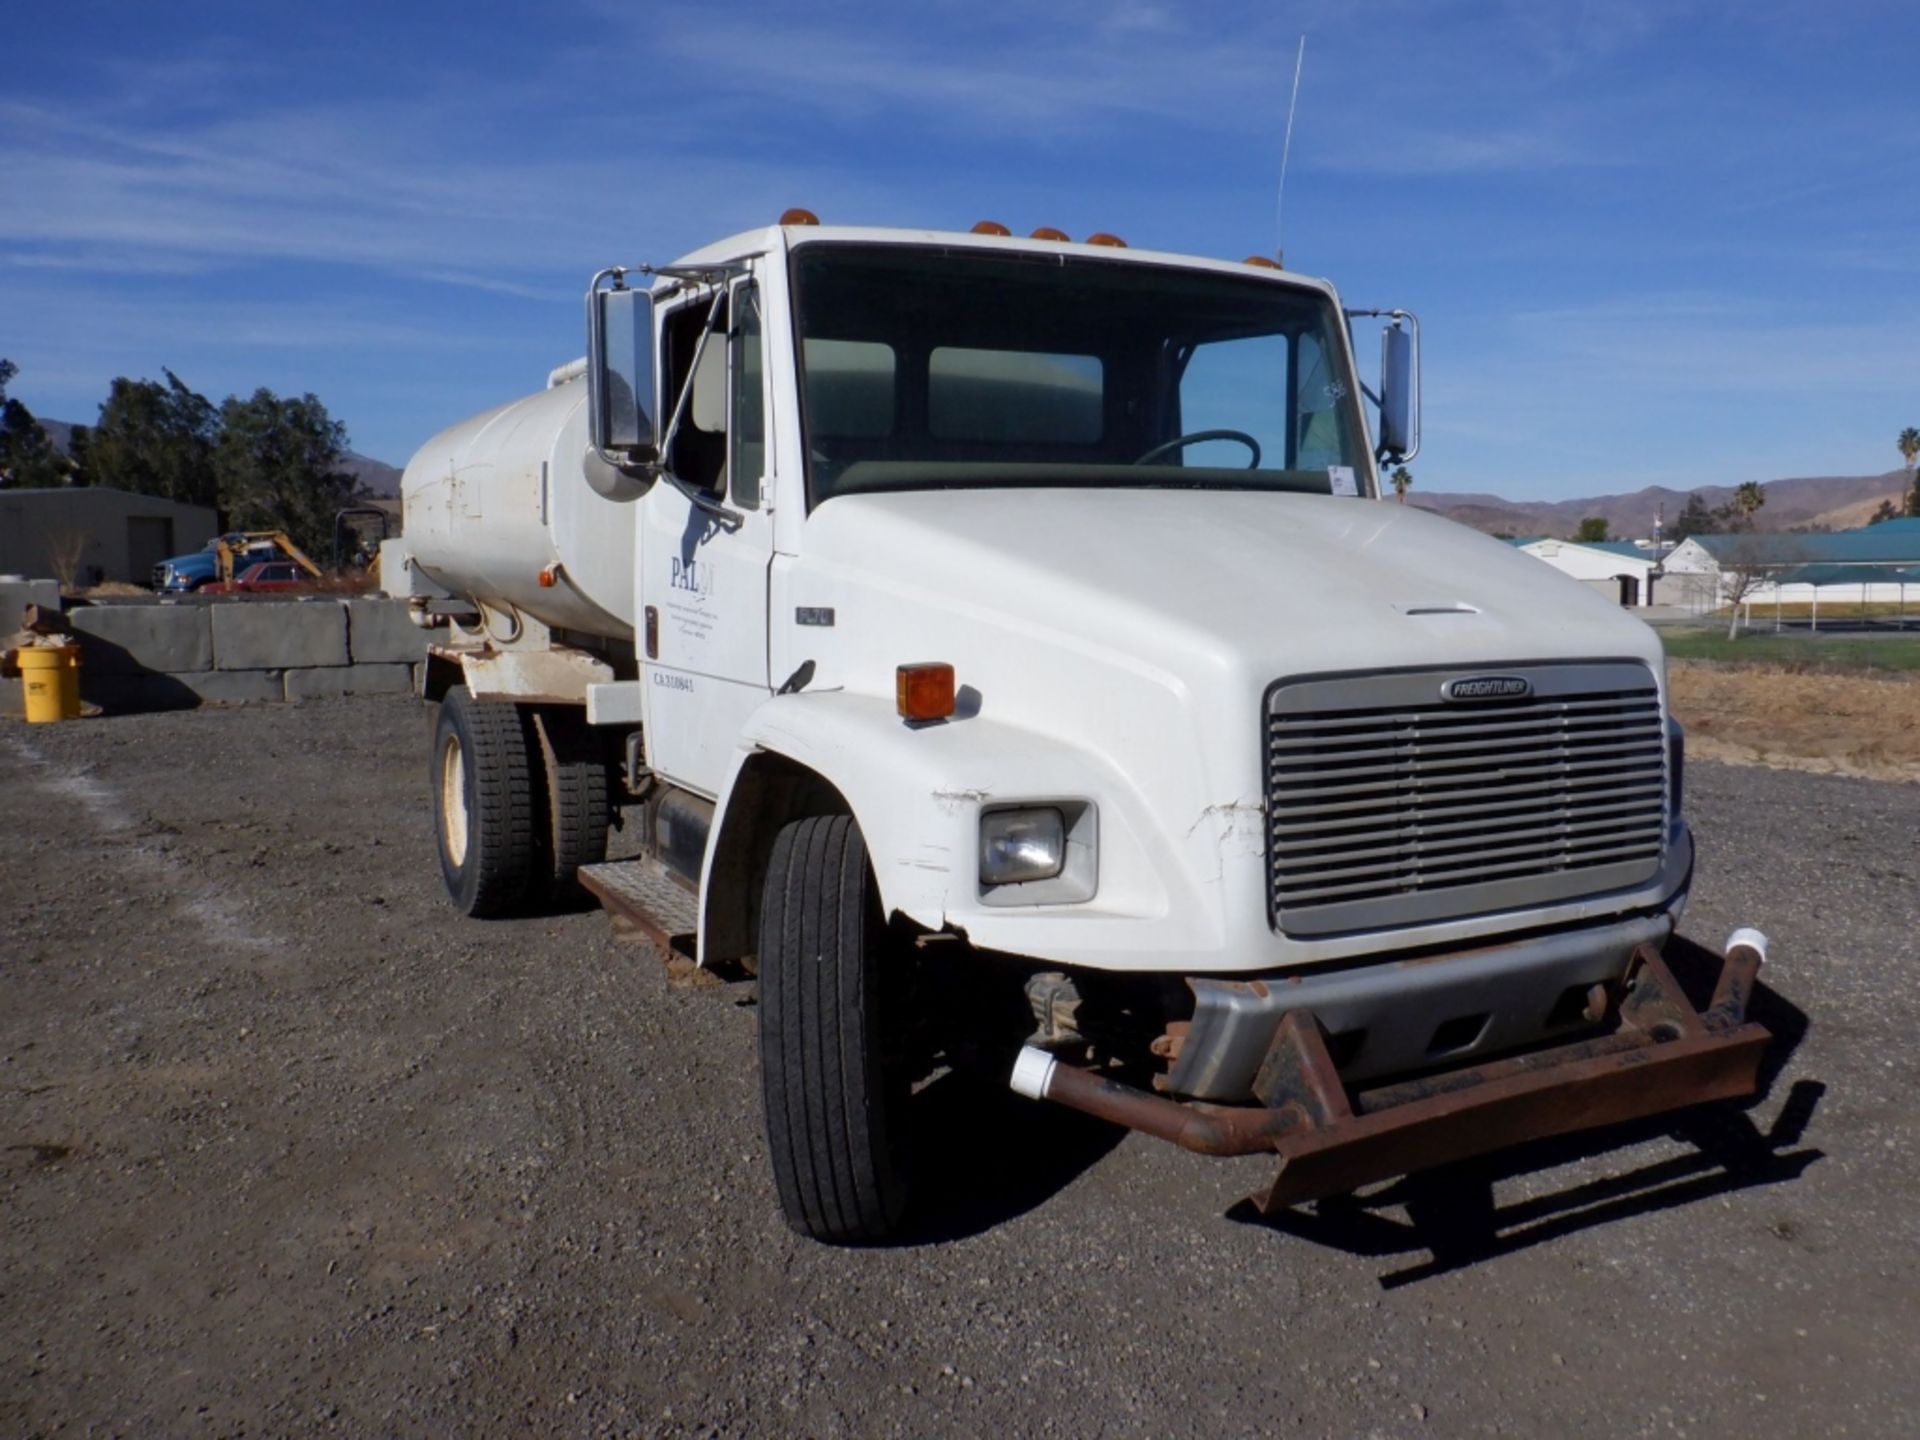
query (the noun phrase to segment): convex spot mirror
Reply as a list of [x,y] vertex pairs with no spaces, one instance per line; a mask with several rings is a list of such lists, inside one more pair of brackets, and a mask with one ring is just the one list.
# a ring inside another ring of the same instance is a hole
[[653,296],[643,289],[601,289],[597,279],[587,296],[589,413],[590,443],[609,458],[644,465],[657,462],[659,441],[654,416]]

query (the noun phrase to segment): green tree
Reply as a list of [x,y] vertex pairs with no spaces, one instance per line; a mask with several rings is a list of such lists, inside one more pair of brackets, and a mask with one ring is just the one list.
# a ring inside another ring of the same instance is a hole
[[343,467],[347,449],[347,431],[312,393],[285,399],[262,387],[246,400],[230,396],[220,407],[212,460],[225,524],[240,530],[284,529],[309,554],[325,556],[331,543],[334,516],[353,496],[356,481]]
[[1668,538],[1676,544],[1693,535],[1711,533],[1715,526],[1715,516],[1698,493],[1688,495],[1687,503],[1668,533]]
[[45,430],[22,402],[6,395],[6,385],[20,372],[12,360],[0,358],[0,488],[41,488],[69,484],[70,467],[52,443]]
[[1891,519],[1897,518],[1901,512],[1891,499],[1883,499],[1868,521],[1868,525],[1875,525]]
[[190,389],[171,370],[163,370],[167,383],[115,377],[85,447],[87,471],[93,483],[215,508],[220,500],[212,459],[219,426],[218,412],[206,398]]
[[75,424],[70,427],[67,446],[67,454],[72,473],[70,482],[75,485],[88,485],[93,483],[89,464],[91,439],[89,427],[79,424]]
[[1610,537],[1610,524],[1604,517],[1585,517],[1580,521],[1573,538],[1576,542],[1594,543],[1607,541]]
[[1389,482],[1395,492],[1397,501],[1403,504],[1408,490],[1412,485],[1414,477],[1404,465],[1399,465],[1390,473]]

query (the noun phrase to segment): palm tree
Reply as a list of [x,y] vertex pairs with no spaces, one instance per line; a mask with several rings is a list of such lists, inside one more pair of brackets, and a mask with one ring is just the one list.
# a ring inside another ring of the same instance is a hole
[[1754,515],[1765,503],[1764,490],[1759,482],[1749,481],[1741,484],[1736,488],[1734,496],[1734,505],[1741,517],[1743,528],[1750,527]]
[[1907,514],[1920,516],[1920,480],[1915,480],[1916,462],[1920,460],[1920,429],[1910,426],[1902,430],[1897,441],[1897,446],[1904,459],[1908,474],[1908,482],[1904,508]]
[[1413,483],[1414,478],[1406,466],[1402,465],[1395,468],[1389,476],[1389,481],[1395,493],[1398,502],[1404,504],[1405,495]]

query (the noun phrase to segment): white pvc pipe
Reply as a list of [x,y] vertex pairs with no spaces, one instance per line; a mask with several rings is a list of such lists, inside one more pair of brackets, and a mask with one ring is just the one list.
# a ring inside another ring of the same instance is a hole
[[1034,1046],[1023,1046],[1014,1064],[1010,1078],[1010,1088],[1021,1095],[1037,1100],[1044,1100],[1057,1063],[1054,1056]]

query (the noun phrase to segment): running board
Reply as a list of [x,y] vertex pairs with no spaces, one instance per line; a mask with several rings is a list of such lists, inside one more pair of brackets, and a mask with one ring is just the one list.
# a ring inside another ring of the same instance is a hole
[[642,857],[583,866],[577,872],[579,884],[597,899],[617,925],[637,931],[655,944],[667,958],[677,953],[689,959],[694,958],[698,918],[696,895],[678,877],[654,859]]

